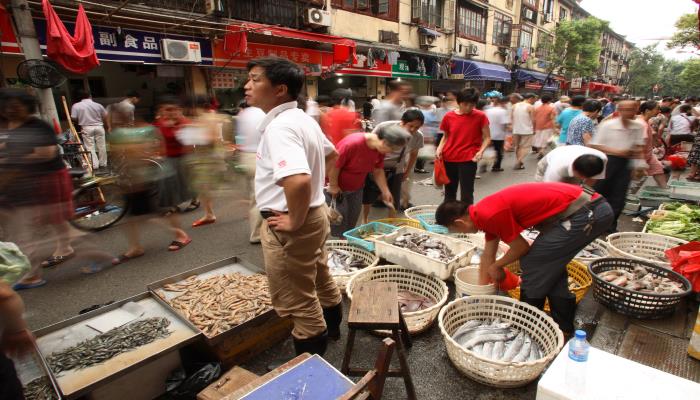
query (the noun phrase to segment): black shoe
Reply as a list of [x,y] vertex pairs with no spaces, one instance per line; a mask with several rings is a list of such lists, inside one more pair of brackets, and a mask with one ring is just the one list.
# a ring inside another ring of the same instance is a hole
[[328,338],[335,341],[339,340],[341,336],[340,327],[343,317],[343,311],[342,302],[335,306],[326,308],[323,308],[323,314],[327,327],[327,334]]
[[430,172],[422,168],[418,169],[420,168],[416,168],[415,167],[414,172],[420,174],[426,174]]
[[294,347],[295,349],[296,355],[300,355],[304,353],[317,354],[321,356],[325,354],[327,348],[328,336],[327,330],[320,335],[305,339],[299,339],[293,338]]
[[492,168],[491,171],[494,172],[500,172],[504,171],[504,169],[499,167],[500,168]]

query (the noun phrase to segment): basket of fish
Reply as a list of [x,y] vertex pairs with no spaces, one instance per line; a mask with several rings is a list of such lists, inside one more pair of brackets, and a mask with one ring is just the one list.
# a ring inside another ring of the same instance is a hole
[[371,222],[345,232],[343,235],[350,244],[358,246],[371,252],[375,252],[375,240],[398,229],[396,226],[391,225],[374,221],[376,222]]
[[[478,265],[480,262],[480,257],[486,244],[485,235],[483,232],[473,234],[459,233],[455,233],[449,234],[449,236],[465,241],[475,246],[476,248],[475,254],[472,258],[471,263],[473,265]],[[497,253],[497,259],[503,256],[511,248],[505,243],[499,242]]]
[[473,295],[481,295],[496,294],[498,290],[494,283],[483,285],[479,284],[479,272],[480,266],[471,266],[459,268],[455,271],[454,277],[456,296],[459,297]]
[[564,342],[563,334],[554,321],[543,312],[532,306],[507,297],[492,295],[479,295],[455,299],[440,311],[438,319],[440,329],[446,345],[448,355],[454,366],[463,374],[483,384],[494,387],[507,388],[521,387],[535,380],[562,349]]
[[427,330],[434,322],[440,310],[447,301],[449,293],[447,285],[440,279],[396,265],[383,265],[361,270],[352,278],[347,286],[348,297],[352,300],[352,287],[360,282],[373,281],[397,283],[399,292],[399,303],[410,334],[416,334]]
[[408,226],[419,229],[423,229],[423,228],[419,221],[413,219],[405,218],[386,218],[382,219],[378,219],[373,222],[378,222],[398,227]]
[[377,256],[395,264],[446,280],[450,278],[456,268],[466,266],[470,263],[475,247],[467,242],[447,236],[432,233],[409,227],[403,227],[391,233],[379,238],[375,242]]
[[600,239],[596,239],[587,246],[576,255],[575,259],[587,265],[591,262],[604,257],[608,257],[608,252],[607,243]]
[[691,292],[691,284],[687,279],[674,271],[649,262],[619,258],[604,258],[593,262],[588,266],[594,281],[593,290],[594,298],[602,304],[622,314],[641,319],[656,319],[665,317],[673,314],[681,299]]
[[609,235],[607,238],[609,257],[617,257],[653,263],[660,265],[666,268],[670,268],[670,264],[665,254],[666,250],[688,243],[686,240],[676,238],[663,235],[649,233],[629,232],[620,232]]
[[376,266],[380,259],[374,254],[360,247],[354,246],[343,240],[328,240],[325,245],[327,252],[327,263],[330,271],[340,290],[344,293],[347,284],[351,277],[363,268]]
[[[592,279],[586,266],[581,261],[573,260],[567,264],[568,283],[569,290],[576,296],[576,303],[578,303],[582,300],[592,284]],[[506,266],[510,271],[520,276],[521,270],[519,260]],[[515,299],[520,299],[520,287],[517,287],[507,292],[509,296]],[[547,299],[544,308],[545,312],[550,312],[549,304]]]

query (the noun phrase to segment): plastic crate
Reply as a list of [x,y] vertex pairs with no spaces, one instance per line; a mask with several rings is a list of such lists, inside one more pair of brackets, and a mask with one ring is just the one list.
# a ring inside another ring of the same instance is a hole
[[658,207],[664,202],[670,201],[672,193],[670,189],[665,189],[654,186],[646,186],[641,189],[638,198],[642,207]]
[[372,234],[377,233],[383,235],[389,234],[400,228],[379,222],[370,222],[370,223],[363,225],[345,232],[343,236],[347,239],[349,243],[365,249],[371,252],[375,252],[375,246],[374,241],[362,238]]
[[430,232],[441,234],[448,234],[449,232],[448,228],[444,226],[436,224],[435,220],[435,216],[434,212],[429,214],[421,214],[416,216],[416,217],[424,229]]

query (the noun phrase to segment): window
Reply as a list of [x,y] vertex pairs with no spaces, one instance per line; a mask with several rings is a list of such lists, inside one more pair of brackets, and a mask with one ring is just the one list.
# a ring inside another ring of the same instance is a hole
[[524,5],[534,9],[537,10],[538,6],[538,0],[524,0],[522,1],[523,5]]
[[554,0],[544,0],[544,11],[543,9],[544,14],[547,14],[552,15],[553,13],[554,7],[554,3],[553,5]]
[[519,47],[530,50],[532,46],[533,32],[531,27],[524,25],[521,29],[519,40]]
[[559,17],[559,21],[564,21],[568,20],[568,11],[566,8],[560,7]]
[[352,12],[368,15],[389,20],[398,21],[399,3],[400,0],[332,0],[332,5],[337,8]]
[[414,21],[430,26],[437,27],[443,27],[443,20],[442,20],[444,4],[443,0],[413,0],[412,7],[412,17]]
[[512,18],[504,14],[496,12],[494,14],[494,22],[493,39],[492,43],[497,46],[510,47],[511,45]]
[[554,40],[553,36],[548,34],[543,31],[539,31],[538,36],[538,43],[535,56],[541,59],[546,58],[549,54],[551,52]]
[[458,17],[458,32],[460,36],[481,41],[485,41],[486,29],[486,19],[484,15],[484,9],[474,6],[469,5],[468,3],[460,3],[459,5],[457,19]]

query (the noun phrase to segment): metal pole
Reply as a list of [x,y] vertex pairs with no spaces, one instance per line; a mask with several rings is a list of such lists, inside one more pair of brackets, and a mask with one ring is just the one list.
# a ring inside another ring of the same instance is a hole
[[[32,19],[31,12],[26,0],[11,0],[12,13],[24,55],[26,60],[35,59],[42,60],[42,55],[34,24]],[[36,89],[38,96],[40,107],[40,112],[43,119],[54,127],[54,122],[58,125],[59,118],[51,89]]]

